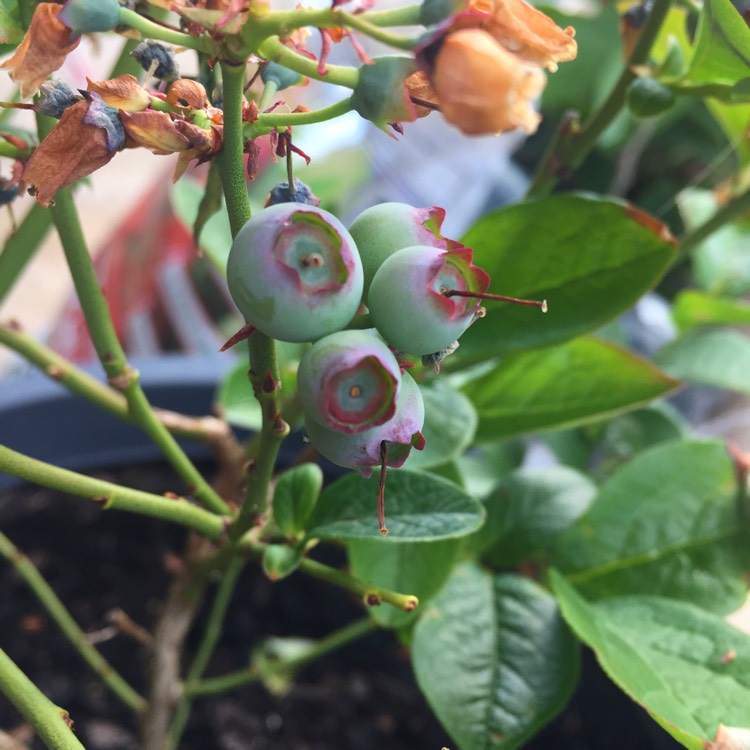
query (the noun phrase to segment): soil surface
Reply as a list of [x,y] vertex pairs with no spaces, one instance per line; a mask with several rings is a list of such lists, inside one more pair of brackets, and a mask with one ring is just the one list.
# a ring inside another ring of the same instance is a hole
[[[274,698],[259,683],[196,701],[180,750],[438,750],[456,747],[429,710],[413,679],[407,650],[390,632],[378,631],[306,668],[286,696]],[[31,558],[86,632],[100,638],[100,652],[140,691],[144,691],[148,662],[147,649],[131,637],[114,633],[107,614],[118,607],[144,628],[152,627],[171,576],[169,569],[185,541],[185,532],[166,523],[117,512],[102,512],[95,504],[45,489],[28,487],[0,493],[0,528]],[[77,734],[88,750],[139,750],[138,727],[131,715],[85,665],[13,569],[0,558],[0,645],[52,700],[69,711]],[[225,631],[206,675],[220,675],[246,665],[251,649],[267,635],[319,638],[363,615],[361,604],[339,590],[301,574],[273,584],[251,563],[242,575],[228,613]],[[587,654],[580,687],[568,710],[525,747],[531,750],[668,750],[679,746],[606,680]],[[104,478],[157,493],[179,488],[179,483],[161,469],[149,466],[99,474]],[[32,734],[14,708],[0,695],[0,729],[13,734],[35,749],[44,747]],[[332,548],[328,562],[341,565],[343,558]]]

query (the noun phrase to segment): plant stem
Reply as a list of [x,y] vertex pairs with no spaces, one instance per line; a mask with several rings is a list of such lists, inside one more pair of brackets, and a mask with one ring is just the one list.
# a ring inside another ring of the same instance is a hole
[[412,51],[419,40],[419,37],[406,37],[386,31],[378,26],[371,23],[361,15],[354,14],[338,11],[338,15],[340,20],[340,25],[345,26],[358,31],[373,39],[396,49],[407,51]]
[[238,578],[245,564],[243,557],[235,556],[229,563],[215,596],[202,639],[184,683],[184,689],[169,730],[170,748],[177,749],[191,710],[192,700],[192,690],[199,682],[206,668],[221,635],[225,616]]
[[0,649],[0,690],[19,711],[34,728],[47,746],[55,750],[86,750],[72,730],[67,720],[67,712],[53,704],[27,677],[2,649]]
[[299,125],[313,124],[328,121],[352,111],[351,98],[346,98],[336,103],[324,108],[307,112],[300,112],[280,113],[276,112],[266,113],[261,113],[255,122],[244,126],[245,136],[253,138],[266,133],[273,128],[291,127]]
[[133,11],[121,6],[119,13],[119,25],[124,25],[139,31],[143,37],[166,42],[177,46],[184,47],[213,55],[217,53],[219,46],[207,35],[195,36],[177,31],[166,27],[145,18]]
[[258,47],[257,53],[264,58],[275,62],[308,77],[328,83],[355,89],[359,79],[359,71],[353,67],[333,65],[326,65],[323,74],[319,73],[317,61],[303,56],[283,44],[278,37],[269,37],[261,42]]
[[750,210],[750,187],[744,191],[734,196],[722,206],[704,223],[686,232],[680,240],[680,252],[683,257],[690,253],[693,249],[714,232],[731,222],[737,219]]
[[418,598],[413,595],[406,595],[371,585],[335,568],[331,567],[306,557],[300,561],[299,570],[319,579],[345,589],[360,596],[365,604],[369,606],[375,606],[385,602],[405,611],[413,611],[419,604]]
[[8,560],[27,584],[82,658],[101,678],[112,691],[124,704],[137,713],[142,712],[146,704],[145,699],[137,693],[87,639],[85,633],[81,630],[64,605],[31,561],[0,531],[0,554]]
[[[253,391],[261,406],[263,415],[257,454],[249,477],[245,498],[238,517],[230,532],[231,539],[237,540],[254,524],[257,516],[265,512],[268,502],[269,489],[280,441],[288,434],[289,428],[280,416],[280,374],[273,340],[258,331],[248,339],[250,365],[249,376]],[[242,110],[245,66],[223,62],[221,66],[224,85],[224,134],[223,149],[216,162],[221,179],[233,238],[250,218],[251,212],[245,177]]]
[[633,70],[638,66],[647,63],[652,48],[669,10],[672,0],[654,0],[646,21],[638,40],[620,76],[606,99],[583,127],[560,129],[557,143],[548,151],[538,167],[537,171],[527,192],[526,198],[543,196],[551,192],[560,178],[560,174],[578,168],[594,148],[599,138],[623,108],[628,85],[639,76]]
[[35,203],[24,218],[16,230],[7,240],[0,255],[0,305],[14,285],[26,265],[31,259],[49,230],[51,223],[51,213]]
[[371,11],[360,14],[360,18],[364,19],[369,23],[376,26],[400,26],[421,25],[420,18],[422,8],[421,4],[392,9],[375,11]]
[[0,140],[0,157],[17,158],[21,156],[22,152],[17,147],[6,141]]
[[[372,632],[378,628],[377,624],[369,618],[364,618],[334,632],[317,642],[301,655],[286,659],[280,659],[276,662],[264,666],[264,674],[289,672],[297,670],[325,655],[354,641]],[[207,679],[197,683],[186,689],[191,697],[219,693],[238,688],[263,677],[259,669],[252,664],[246,668],[214,678]]]
[[[158,419],[140,387],[138,372],[130,367],[114,328],[106,301],[91,261],[70,189],[65,187],[56,193],[56,201],[50,210],[62,244],[77,294],[93,344],[110,384],[124,395],[131,418],[144,430],[184,481],[191,493],[215,513],[228,514],[230,509],[190,461],[175,439]],[[40,116],[40,134],[48,127]]]
[[212,540],[220,539],[225,531],[226,520],[179,497],[169,498],[124,487],[54,466],[27,456],[0,444],[0,472],[4,472],[31,482],[83,497],[96,502],[104,510],[121,510],[159,518],[179,524],[195,530]]
[[[87,400],[116,417],[132,423],[134,419],[129,412],[126,399],[121,393],[108,387],[63,357],[11,324],[0,323],[0,343],[15,351],[40,370],[73,393]],[[228,453],[234,454],[241,449],[226,422],[211,416],[194,417],[156,408],[154,412],[162,424],[176,436],[203,441]]]

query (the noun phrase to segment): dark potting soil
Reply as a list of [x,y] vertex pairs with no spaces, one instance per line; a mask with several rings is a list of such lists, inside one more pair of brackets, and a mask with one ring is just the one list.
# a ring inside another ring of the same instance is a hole
[[[414,682],[407,651],[390,632],[378,631],[303,669],[288,694],[274,698],[259,683],[216,696],[197,698],[180,750],[437,750],[456,747],[434,717]],[[182,549],[186,532],[167,523],[113,511],[104,513],[95,504],[50,490],[26,487],[0,493],[0,528],[34,562],[86,633],[105,635],[112,630],[106,614],[119,607],[140,625],[151,629],[170,581],[169,564]],[[82,661],[11,566],[0,559],[0,645],[54,703],[69,711],[76,733],[88,750],[139,750],[137,722]],[[253,563],[248,565],[240,578],[221,639],[206,676],[223,674],[246,666],[252,648],[268,635],[319,638],[363,616],[362,605],[344,592],[302,574],[271,584]],[[586,653],[581,684],[569,708],[526,747],[530,750],[669,750],[677,745],[607,681]],[[120,633],[97,644],[101,652],[134,687],[143,693],[148,663],[146,647]],[[180,484],[161,467],[144,466],[100,474],[103,478],[156,493],[179,489]],[[23,719],[4,697],[0,696],[0,730],[23,733]],[[330,564],[343,564],[343,557],[336,549],[327,550]],[[206,611],[201,612],[194,633],[199,632]],[[45,746],[36,738],[29,744],[35,750]],[[196,648],[194,634],[187,645]]]

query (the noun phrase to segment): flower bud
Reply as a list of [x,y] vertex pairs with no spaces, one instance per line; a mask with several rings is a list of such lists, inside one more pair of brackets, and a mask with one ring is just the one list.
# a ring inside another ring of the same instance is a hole
[[120,6],[118,0],[67,0],[59,15],[60,21],[78,34],[94,32],[108,31],[114,28],[118,23]]
[[268,61],[263,69],[261,73],[261,80],[265,83],[273,82],[279,91],[298,84],[304,81],[304,76],[281,65],[272,61]]

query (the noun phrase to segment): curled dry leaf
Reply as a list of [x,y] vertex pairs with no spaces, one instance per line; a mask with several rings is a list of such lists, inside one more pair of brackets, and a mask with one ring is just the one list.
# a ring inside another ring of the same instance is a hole
[[52,204],[55,193],[61,188],[71,184],[92,173],[109,162],[117,151],[109,148],[107,131],[103,127],[85,122],[89,114],[90,101],[82,100],[64,110],[60,120],[36,150],[27,163],[21,179],[21,187],[28,189],[29,193],[36,196],[38,202],[45,207]]
[[61,67],[69,53],[77,47],[81,39],[57,18],[63,6],[52,3],[43,2],[38,5],[34,12],[29,29],[13,56],[3,63],[0,67],[10,70],[10,78],[21,85],[21,94],[25,98],[34,94],[50,74]]
[[97,93],[105,103],[120,110],[131,112],[143,111],[151,105],[151,96],[148,91],[139,85],[137,79],[128,73],[109,80],[101,81],[92,81],[87,78],[88,90]]

